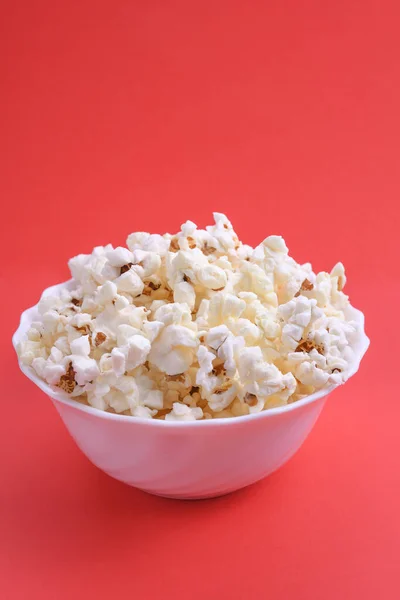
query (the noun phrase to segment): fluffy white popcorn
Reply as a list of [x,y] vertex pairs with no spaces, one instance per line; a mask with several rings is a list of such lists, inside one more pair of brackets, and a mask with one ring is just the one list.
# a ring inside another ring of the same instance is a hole
[[202,285],[206,288],[216,291],[219,291],[225,287],[227,282],[227,276],[225,272],[222,268],[214,265],[208,265],[203,268],[196,269],[196,275],[199,282]]
[[116,347],[112,349],[111,356],[111,361],[112,369],[117,377],[123,375],[126,370],[126,357],[124,352],[120,349]]
[[174,375],[183,373],[189,368],[192,363],[194,355],[194,350],[197,345],[197,339],[195,333],[189,329],[180,325],[167,325],[161,332],[152,345],[149,357],[150,362],[169,375]]
[[191,310],[195,307],[196,296],[194,288],[191,284],[187,282],[182,280],[182,281],[176,283],[174,287],[174,301],[178,303],[185,303]]
[[231,386],[226,389],[218,388],[210,397],[208,403],[210,408],[215,412],[219,412],[225,409],[230,405],[237,395],[239,389],[237,383],[233,382]]
[[214,350],[218,350],[230,335],[230,331],[226,325],[220,325],[209,329],[205,336],[205,339],[208,346]]
[[202,409],[197,407],[191,408],[184,404],[174,403],[173,406],[172,411],[166,415],[165,419],[171,421],[193,421],[197,419],[201,419],[203,415]]
[[143,418],[150,418],[154,417],[157,413],[157,411],[156,410],[152,410],[149,408],[145,406],[138,406],[133,409],[132,408],[131,414],[136,417]]
[[[245,399],[249,396],[255,396],[257,399],[257,405],[250,407],[250,412],[255,412],[264,408],[263,403],[269,396],[276,395],[282,392],[289,397],[295,391],[296,383],[292,373],[283,374],[275,365],[267,363],[264,359],[261,347],[255,346],[248,348],[244,348],[240,354],[238,368],[239,373],[243,386],[242,391],[245,395]],[[288,388],[291,394],[285,393]]]
[[144,251],[139,249],[135,249],[133,253],[133,269],[139,274],[143,276],[147,277],[157,272],[161,265],[161,257],[155,252]]
[[42,373],[43,378],[51,385],[55,385],[65,373],[65,369],[62,365],[52,364],[48,362],[44,367]]
[[134,335],[130,337],[125,348],[126,356],[126,368],[129,372],[134,369],[140,365],[144,364],[151,349],[151,344],[148,339],[141,335]]
[[324,387],[337,385],[345,381],[354,358],[353,347],[360,334],[358,324],[346,319],[347,296],[342,291],[346,281],[343,264],[337,263],[330,272],[313,273],[310,263],[300,265],[292,258],[282,237],[271,235],[254,248],[241,243],[226,216],[215,212],[213,225],[200,229],[191,221],[186,221],[176,234],[131,233],[127,239],[127,247],[98,246],[88,255],[80,254],[69,261],[73,282],[59,293],[43,296],[38,305],[38,315],[19,348],[20,360],[50,385],[97,409],[142,418],[154,418],[170,421],[184,421],[241,416],[293,402]]
[[245,341],[243,337],[235,337],[231,335],[227,337],[220,347],[218,349],[218,357],[224,361],[224,365],[226,372],[227,376],[233,377],[236,372],[239,360],[240,354],[245,346]]
[[106,253],[106,257],[108,260],[111,266],[116,267],[121,267],[133,261],[133,256],[131,252],[127,248],[121,247],[116,247],[118,248],[108,250]]
[[131,269],[121,275],[115,279],[115,283],[119,292],[126,292],[130,294],[135,297],[141,294],[144,288],[143,282],[137,273]]
[[89,356],[90,352],[89,335],[85,335],[78,338],[74,340],[70,343],[71,354],[83,356]]
[[295,375],[298,380],[302,383],[306,385],[310,385],[318,388],[325,384],[329,376],[327,373],[318,368],[316,364],[311,362],[302,362],[295,371]]
[[236,319],[240,317],[246,307],[245,301],[229,293],[226,294],[218,293],[211,298],[208,310],[208,319],[209,325],[214,326],[232,319]]
[[175,303],[164,304],[156,309],[153,314],[154,316],[154,320],[161,322],[165,325],[169,325],[173,324],[180,325],[187,325],[191,320],[191,314],[190,310],[188,306],[182,303]]
[[163,393],[159,390],[149,390],[144,396],[143,402],[146,407],[158,410],[161,410],[163,407]]
[[71,360],[73,368],[75,372],[75,380],[78,385],[82,385],[95,379],[99,373],[99,368],[97,362],[93,359],[89,357],[78,355],[71,355]]

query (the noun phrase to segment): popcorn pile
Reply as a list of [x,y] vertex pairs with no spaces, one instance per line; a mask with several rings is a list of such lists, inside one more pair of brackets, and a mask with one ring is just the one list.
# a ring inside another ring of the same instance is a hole
[[34,322],[19,350],[19,358],[51,386],[63,390],[73,398],[101,410],[140,417],[180,421],[239,416],[294,402],[326,386],[343,383],[353,359],[352,345],[359,333],[357,323],[346,320],[344,313],[349,298],[341,292],[346,280],[343,265],[339,262],[330,273],[314,274],[309,263],[300,265],[289,256],[284,240],[278,236],[270,236],[254,249],[240,242],[229,221],[223,214],[214,213],[215,224],[202,231],[188,220],[176,235],[162,235],[140,232],[129,235],[126,247],[96,247],[90,255],[78,255],[69,261],[74,284],[71,291],[63,289],[58,296],[44,296],[39,303],[40,320]]

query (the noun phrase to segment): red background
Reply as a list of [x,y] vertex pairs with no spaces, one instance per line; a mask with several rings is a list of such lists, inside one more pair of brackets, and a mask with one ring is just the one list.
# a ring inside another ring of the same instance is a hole
[[[1,5],[1,234],[2,370],[0,526],[0,597],[6,599],[137,598],[252,599],[398,599],[400,538],[399,405],[395,353],[399,291],[398,269],[400,96],[398,3],[385,1],[151,2],[117,1],[67,2],[10,0]],[[331,398],[314,431],[297,455],[276,474],[254,486],[218,500],[186,503],[152,497],[112,480],[97,470],[78,451],[46,397],[21,375],[9,341],[22,309],[36,302],[42,289],[67,277],[66,259],[103,242],[122,243],[133,230],[173,231],[188,217],[203,226],[210,222],[212,209],[227,212],[242,239],[255,245],[268,234],[281,232],[298,261],[312,260],[316,269],[330,269],[339,258],[346,264],[349,278],[347,290],[356,306],[363,309],[372,343],[359,374]]]

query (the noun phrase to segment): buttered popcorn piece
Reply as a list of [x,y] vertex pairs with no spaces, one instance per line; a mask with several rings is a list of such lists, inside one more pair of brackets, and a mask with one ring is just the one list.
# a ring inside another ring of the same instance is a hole
[[300,265],[291,257],[283,237],[271,235],[254,248],[241,243],[229,220],[222,213],[214,213],[215,224],[200,230],[193,221],[185,221],[178,233],[161,235],[139,232],[128,235],[127,246],[98,246],[88,255],[80,254],[69,261],[73,283],[56,295],[44,296],[38,304],[38,316],[18,350],[21,361],[56,390],[100,410],[144,418],[153,418],[177,422],[245,415],[292,402],[326,386],[333,386],[344,382],[354,358],[353,346],[359,335],[358,324],[346,319],[345,309],[350,304],[343,290],[346,280],[343,264],[337,263],[330,272],[313,273],[310,263]]

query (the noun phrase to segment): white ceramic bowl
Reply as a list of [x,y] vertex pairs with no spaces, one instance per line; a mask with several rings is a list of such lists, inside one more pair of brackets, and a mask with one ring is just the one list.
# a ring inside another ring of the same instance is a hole
[[[94,465],[114,478],[153,494],[174,498],[193,499],[219,496],[241,488],[260,480],[280,467],[299,449],[314,425],[332,388],[320,391],[298,402],[252,415],[234,418],[187,422],[172,422],[138,418],[104,412],[71,400],[64,391],[55,391],[37,376],[33,369],[20,363],[20,367],[24,374],[46,393],[52,400],[65,425],[78,446]],[[361,360],[369,345],[369,340],[364,332],[364,315],[359,311],[349,306],[349,317],[361,323],[362,333],[355,347],[356,359],[350,370],[350,376],[357,372]],[[24,338],[31,322],[38,319],[37,305],[22,313],[20,325],[13,337],[14,348]],[[43,295],[56,295],[62,287],[71,287],[71,281],[47,289]]]

